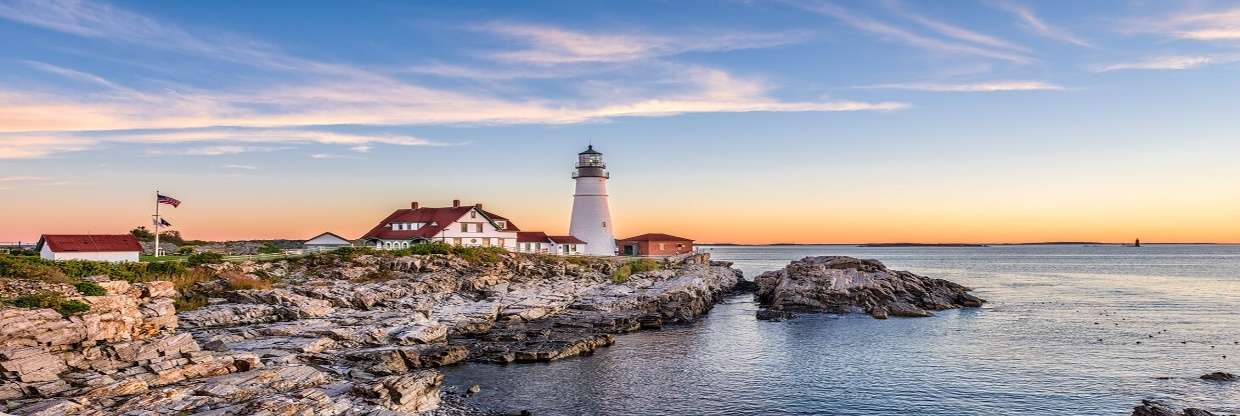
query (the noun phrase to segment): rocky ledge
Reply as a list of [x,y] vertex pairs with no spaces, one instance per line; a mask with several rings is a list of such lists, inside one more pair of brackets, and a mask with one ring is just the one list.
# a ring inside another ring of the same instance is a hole
[[[613,343],[615,334],[694,320],[733,290],[741,275],[727,263],[713,262],[704,253],[667,259],[636,273],[615,273],[630,260],[539,256],[506,254],[485,262],[448,255],[393,256],[352,253],[316,255],[297,260],[212,266],[213,277],[185,287],[180,296],[167,281],[138,284],[95,278],[109,295],[80,297],[91,306],[89,313],[64,317],[50,309],[0,308],[0,411],[18,415],[310,414],[323,415],[398,414],[472,414],[449,402],[441,409],[442,376],[435,368],[464,361],[508,363],[546,361],[584,354]],[[173,302],[177,297],[206,299],[206,306],[174,314]]]
[[891,271],[878,261],[839,256],[807,257],[793,262],[783,269],[764,273],[755,278],[756,287],[755,296],[763,307],[758,313],[758,318],[776,320],[788,318],[798,312],[865,313],[879,319],[885,319],[889,316],[908,317],[924,317],[933,315],[930,311],[967,307],[979,307],[985,301],[967,293],[970,289],[946,280],[930,278],[903,271]]
[[1143,400],[1141,405],[1135,407],[1130,416],[1222,416],[1224,415],[1214,413],[1198,408],[1186,408],[1182,409],[1178,412],[1163,404],[1148,400]]

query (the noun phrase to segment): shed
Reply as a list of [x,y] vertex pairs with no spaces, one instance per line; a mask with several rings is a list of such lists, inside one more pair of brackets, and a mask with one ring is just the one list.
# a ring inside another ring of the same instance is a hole
[[616,241],[622,255],[631,256],[670,256],[692,252],[694,249],[693,245],[694,241],[690,239],[661,233],[649,233],[618,240]]
[[351,241],[331,232],[326,232],[307,240],[303,244],[304,250],[307,252],[329,251],[344,247],[350,247],[353,245]]
[[118,262],[137,262],[143,249],[137,238],[130,234],[112,235],[91,235],[42,235],[35,249],[40,252],[41,258],[49,260],[84,260]]

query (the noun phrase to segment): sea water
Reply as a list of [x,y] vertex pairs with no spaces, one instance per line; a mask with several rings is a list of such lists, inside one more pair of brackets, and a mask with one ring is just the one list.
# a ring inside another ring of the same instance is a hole
[[1240,245],[1148,245],[1141,247],[1063,245],[1029,246],[872,248],[828,245],[818,246],[704,247],[717,260],[731,261],[749,278],[806,256],[843,255],[880,260],[892,268],[962,283],[989,302],[982,308],[936,312],[935,317],[876,320],[864,315],[803,315],[791,321],[770,322],[753,319],[757,306],[750,295],[733,296],[696,323],[619,336],[615,345],[590,355],[543,364],[496,365],[468,364],[445,369],[447,385],[481,384],[482,392],[470,399],[481,406],[506,411],[530,410],[537,415],[1126,415],[1144,398],[1240,414],[1240,382],[1224,383],[1199,380],[1201,374],[1224,371],[1240,374]]

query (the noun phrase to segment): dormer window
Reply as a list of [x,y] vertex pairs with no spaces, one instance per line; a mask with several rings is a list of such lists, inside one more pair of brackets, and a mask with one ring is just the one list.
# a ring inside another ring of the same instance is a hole
[[497,227],[501,230],[505,229],[506,227],[506,223],[503,221],[496,221]]

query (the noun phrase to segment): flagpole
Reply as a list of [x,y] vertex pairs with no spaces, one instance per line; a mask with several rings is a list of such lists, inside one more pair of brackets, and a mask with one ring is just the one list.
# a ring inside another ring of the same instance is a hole
[[157,260],[160,254],[160,234],[159,227],[160,229],[159,204],[159,194],[156,189],[155,219],[154,224],[155,234],[154,255]]

